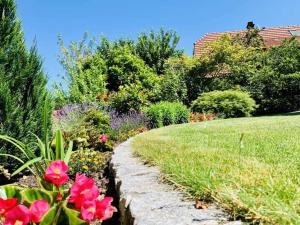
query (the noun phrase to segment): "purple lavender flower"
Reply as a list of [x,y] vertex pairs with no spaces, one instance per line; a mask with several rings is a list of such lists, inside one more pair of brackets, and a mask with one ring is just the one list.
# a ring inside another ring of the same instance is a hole
[[115,130],[133,130],[142,127],[147,127],[148,125],[148,120],[145,114],[141,112],[138,112],[134,111],[124,114],[120,114],[115,111],[116,110],[110,110],[112,111],[108,111],[108,113],[111,123],[111,128]]

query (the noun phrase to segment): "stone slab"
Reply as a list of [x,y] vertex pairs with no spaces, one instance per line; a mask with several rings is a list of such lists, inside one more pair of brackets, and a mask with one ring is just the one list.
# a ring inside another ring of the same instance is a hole
[[115,152],[112,158],[111,165],[114,175],[115,183],[120,199],[119,203],[120,213],[120,224],[125,225],[211,225],[223,224],[232,225],[241,225],[242,221],[229,221],[229,215],[212,204],[206,209],[195,209],[193,201],[187,200],[184,194],[176,190],[171,186],[160,181],[160,173],[158,168],[146,165],[138,158],[133,156],[130,145],[132,139],[130,139],[116,147]]

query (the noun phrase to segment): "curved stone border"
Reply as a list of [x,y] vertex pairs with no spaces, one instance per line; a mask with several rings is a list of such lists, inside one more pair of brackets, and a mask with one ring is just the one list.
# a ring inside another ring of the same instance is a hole
[[131,138],[129,140],[119,145],[115,150],[111,163],[111,168],[114,172],[114,181],[119,197],[119,202],[120,224],[129,225],[188,225],[192,224],[203,225],[228,224],[233,225],[238,225],[243,224],[239,221],[229,222],[229,217],[226,213],[212,205],[205,209],[196,209],[193,202],[184,199],[184,194],[174,190],[171,186],[160,182],[159,177],[159,168],[146,166],[137,158],[132,155],[130,146]]

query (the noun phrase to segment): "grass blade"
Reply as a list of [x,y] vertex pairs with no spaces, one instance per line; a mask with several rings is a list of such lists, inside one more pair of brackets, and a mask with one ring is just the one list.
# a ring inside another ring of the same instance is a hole
[[57,130],[56,135],[56,160],[61,159],[65,158],[64,157],[64,143],[62,134],[61,130]]
[[36,174],[28,167],[31,165],[37,162],[40,162],[42,159],[42,157],[37,157],[39,158],[35,158],[26,162],[26,163],[17,169],[12,175],[13,176],[14,176],[22,171],[27,168],[30,169],[33,174]]
[[72,152],[73,148],[73,141],[70,141],[69,146],[64,158],[65,163],[68,165]]
[[10,157],[22,163],[24,163],[24,161],[20,159],[20,158],[13,155],[1,153],[0,156],[3,156]]

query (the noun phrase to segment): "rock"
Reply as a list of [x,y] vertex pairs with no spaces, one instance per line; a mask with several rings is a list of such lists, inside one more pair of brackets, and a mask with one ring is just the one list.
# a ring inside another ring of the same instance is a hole
[[178,191],[174,191],[173,187],[167,184],[160,182],[160,173],[158,167],[150,167],[143,164],[141,160],[133,156],[130,146],[131,139],[117,146],[111,162],[111,171],[114,171],[114,178],[117,194],[119,198],[119,204],[120,224],[125,225],[191,225],[195,224],[200,225],[213,225],[222,224],[239,225],[243,222],[237,221],[230,224],[229,215],[212,204],[203,209],[196,209],[193,201],[186,200],[184,193]]

